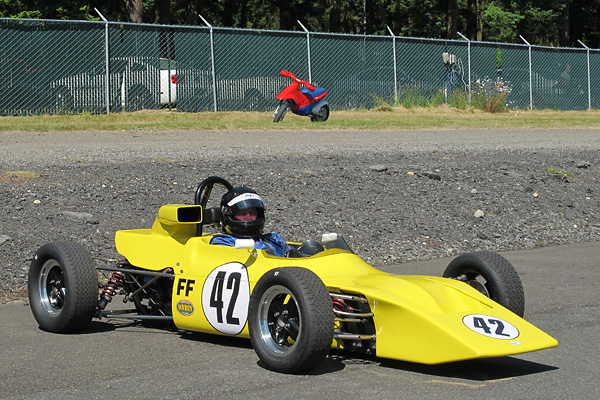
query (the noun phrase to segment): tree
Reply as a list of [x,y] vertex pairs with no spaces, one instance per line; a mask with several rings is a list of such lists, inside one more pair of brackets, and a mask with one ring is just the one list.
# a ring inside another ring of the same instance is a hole
[[186,2],[186,5],[184,11],[184,23],[188,25],[198,25],[200,20],[199,15],[199,6],[197,0],[191,0]]
[[166,25],[171,24],[171,0],[155,0],[155,23],[162,24]]
[[447,14],[446,37],[449,39],[456,39],[457,35],[458,17],[458,0],[447,0]]
[[259,29],[300,30],[297,19],[313,31],[355,34],[359,33],[387,35],[386,25],[396,34],[415,37],[446,38],[456,39],[456,31],[465,31],[470,40],[504,41],[522,43],[518,35],[523,35],[531,44],[571,46],[578,46],[578,38],[592,48],[600,46],[600,0],[349,0],[105,0],[101,2],[89,0],[0,0],[0,17],[9,17],[84,20],[97,20],[99,16],[94,12],[94,5],[110,21],[144,22],[161,24],[194,25],[203,24],[197,15],[202,14],[214,27],[234,27]]
[[126,0],[126,7],[128,18],[130,22],[139,23],[143,23],[143,4],[142,0]]
[[504,42],[514,42],[518,35],[517,25],[525,18],[516,10],[506,10],[499,6],[493,1],[486,7],[484,14],[484,19],[487,29],[486,40]]
[[331,5],[329,13],[329,32],[340,32],[341,24],[341,0],[331,0]]
[[473,41],[477,40],[478,34],[478,25],[477,21],[478,19],[477,4],[477,0],[468,0],[466,14],[467,12],[467,37]]
[[571,29],[570,25],[571,19],[571,1],[567,1],[563,10],[562,17],[562,23],[560,29],[560,46],[571,46]]

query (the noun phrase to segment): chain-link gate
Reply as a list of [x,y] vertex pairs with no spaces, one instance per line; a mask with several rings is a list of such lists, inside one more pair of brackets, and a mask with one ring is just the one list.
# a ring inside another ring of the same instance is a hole
[[393,36],[377,36],[219,28],[207,26],[175,26],[106,22],[42,20],[0,18],[0,115],[103,113],[166,108],[186,112],[209,111],[261,111],[273,109],[276,104],[275,95],[290,82],[278,74],[283,69],[328,90],[328,100],[332,109],[371,108],[383,102],[391,104],[412,99],[442,99],[447,102],[458,92],[469,94],[469,100],[481,90],[504,91],[508,108],[579,110],[600,107],[600,51],[586,48],[553,48],[530,45],[413,38]]

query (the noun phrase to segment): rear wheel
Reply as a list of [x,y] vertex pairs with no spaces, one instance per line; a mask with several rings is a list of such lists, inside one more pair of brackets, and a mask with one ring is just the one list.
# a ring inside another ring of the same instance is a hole
[[318,110],[317,114],[312,114],[310,118],[311,118],[311,121],[316,122],[323,122],[327,120],[329,116],[329,109],[328,105],[324,105]]
[[98,279],[94,262],[87,250],[77,243],[73,242],[53,242],[40,247],[33,259],[30,267],[28,279],[28,293],[31,310],[41,329],[51,332],[60,333],[70,333],[82,330],[88,326],[96,311],[98,299]]
[[273,122],[278,122],[282,121],[289,107],[289,104],[287,100],[280,100],[280,101],[274,112],[273,117]]
[[333,339],[334,321],[332,301],[324,284],[312,271],[302,268],[289,267],[271,270],[259,280],[251,295],[249,313],[249,328],[252,345],[262,362],[270,369],[281,372],[294,373],[314,368],[326,357],[331,347]]
[[461,255],[452,261],[444,271],[443,276],[463,281],[516,314],[523,317],[524,313],[525,303],[523,287],[517,272],[509,261],[505,258],[497,253],[486,251],[480,251]]
[[142,85],[135,85],[130,88],[128,93],[127,100],[127,106],[128,111],[139,111],[139,110],[156,108],[153,103],[153,99],[149,89]]

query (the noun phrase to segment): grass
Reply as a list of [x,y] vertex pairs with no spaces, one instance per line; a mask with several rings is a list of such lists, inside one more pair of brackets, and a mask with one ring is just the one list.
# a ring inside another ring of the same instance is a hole
[[570,177],[574,176],[573,175],[571,172],[567,171],[563,171],[552,168],[547,168],[543,169],[543,172],[547,174],[554,175]]
[[22,131],[29,132],[76,131],[197,130],[203,131],[226,130],[281,130],[314,129],[325,130],[356,129],[360,130],[435,129],[521,128],[600,128],[600,110],[584,111],[514,110],[498,113],[489,113],[471,108],[460,109],[443,105],[427,107],[416,107],[394,106],[383,103],[374,109],[366,110],[339,111],[332,109],[329,121],[321,123],[312,123],[309,118],[288,113],[281,123],[272,123],[272,112],[210,112],[188,113],[162,110],[94,115],[89,114],[77,115],[51,115],[19,117],[0,117],[0,132]]
[[170,163],[175,162],[175,160],[171,158],[163,157],[152,157],[151,160],[152,161],[163,163]]
[[33,179],[37,178],[42,175],[38,173],[33,171],[0,171],[0,182],[6,182],[21,183]]

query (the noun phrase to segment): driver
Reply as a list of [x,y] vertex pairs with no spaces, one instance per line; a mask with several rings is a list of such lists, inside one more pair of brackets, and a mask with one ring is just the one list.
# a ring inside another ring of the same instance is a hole
[[253,239],[255,242],[255,249],[260,249],[264,250],[269,254],[281,257],[296,250],[285,241],[278,232],[262,234],[265,222],[265,209],[261,198],[253,189],[241,187],[235,188],[223,195],[220,208],[221,214],[220,223],[224,233],[215,235],[211,240],[211,244],[227,246],[234,246],[236,239]]

